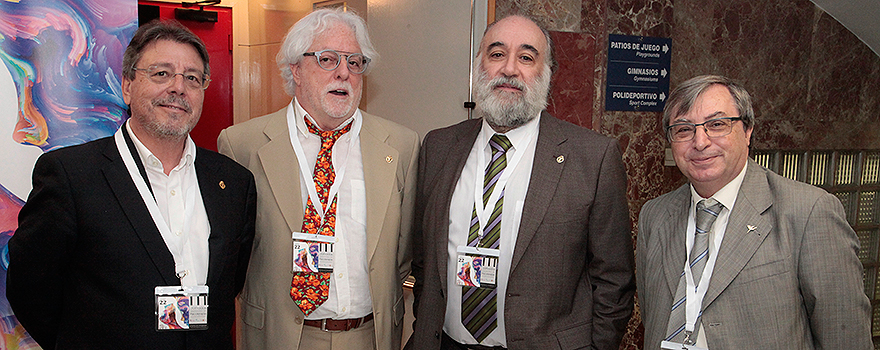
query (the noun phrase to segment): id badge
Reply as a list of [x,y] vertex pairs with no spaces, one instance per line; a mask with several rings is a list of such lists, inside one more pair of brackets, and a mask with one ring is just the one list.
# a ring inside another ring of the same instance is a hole
[[662,341],[660,345],[660,350],[708,350],[708,349],[700,347],[693,345],[688,345],[681,343],[674,342],[668,341]]
[[293,272],[333,272],[333,248],[335,237],[331,236],[301,233],[302,232],[293,232]]
[[478,248],[466,246],[459,246],[457,250],[456,281],[457,285],[492,289],[496,287],[496,282],[497,268],[500,251],[496,249],[482,248]]
[[186,330],[204,330],[208,329],[207,317],[208,317],[208,302],[209,286],[189,286],[185,287],[177,286],[156,286],[155,291],[157,326],[157,331]]

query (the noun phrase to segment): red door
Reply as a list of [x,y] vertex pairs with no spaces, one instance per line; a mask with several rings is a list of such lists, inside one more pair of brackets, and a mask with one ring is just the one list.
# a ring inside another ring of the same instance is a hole
[[[230,8],[211,6],[205,6],[203,10],[217,13],[217,22],[206,22],[179,18],[175,18],[175,8],[184,8],[178,3],[168,3],[152,1],[138,1],[141,25],[157,16],[162,19],[175,19],[191,30],[205,42],[210,56],[211,82],[205,93],[204,104],[200,120],[190,135],[198,146],[216,151],[216,140],[221,130],[233,124],[232,55],[232,12]],[[198,6],[183,9],[198,10]]]

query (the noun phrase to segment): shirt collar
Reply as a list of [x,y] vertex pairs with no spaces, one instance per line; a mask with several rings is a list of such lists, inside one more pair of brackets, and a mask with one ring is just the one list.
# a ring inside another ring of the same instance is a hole
[[[509,140],[515,150],[523,150],[523,145],[527,144],[530,139],[536,135],[539,128],[539,122],[541,115],[539,111],[539,115],[526,123],[505,133],[498,133],[506,136]],[[488,123],[483,117],[482,125],[479,137],[479,140],[484,141],[488,147],[489,140],[493,135],[497,133]]]
[[[309,137],[309,135],[314,135],[308,129],[303,118],[307,118],[319,129],[321,129],[318,123],[304,109],[299,103],[295,96],[291,102],[294,112],[294,118],[296,125],[297,131],[304,136]],[[333,130],[338,130],[344,128],[346,125],[362,118],[360,109],[358,108],[352,116]]]
[[[744,180],[745,173],[748,166],[748,161],[741,171],[736,177],[709,198],[714,198],[719,202],[724,205],[724,207],[731,211],[735,202],[740,188]],[[690,187],[692,196],[691,197],[691,206],[695,207],[696,203],[703,199],[696,191],[692,184]]]
[[[145,168],[158,171],[164,173],[164,168],[161,162],[138,138],[132,131],[129,125],[126,129],[134,144],[137,152]],[[173,170],[191,166],[194,162],[196,155],[196,146],[190,136],[187,135],[184,152],[181,158]]]

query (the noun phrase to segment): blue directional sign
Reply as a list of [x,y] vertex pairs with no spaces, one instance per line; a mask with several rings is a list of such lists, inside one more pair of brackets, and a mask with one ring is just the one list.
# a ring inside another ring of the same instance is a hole
[[669,83],[671,59],[671,38],[663,38],[610,34],[609,39],[605,109],[611,111],[662,111],[669,93]]

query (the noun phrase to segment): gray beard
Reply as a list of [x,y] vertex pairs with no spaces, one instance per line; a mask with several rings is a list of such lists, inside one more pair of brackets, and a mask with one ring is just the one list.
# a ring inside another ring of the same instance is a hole
[[[526,83],[516,78],[508,77],[498,77],[490,80],[481,65],[479,57],[475,62],[474,71],[478,74],[474,84],[474,97],[476,104],[475,111],[477,116],[485,119],[491,126],[512,129],[523,125],[534,119],[547,105],[547,97],[549,93],[551,72],[549,66],[545,65],[545,69],[534,81]],[[522,94],[493,89],[500,84],[508,84],[523,90]]]

